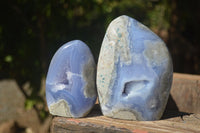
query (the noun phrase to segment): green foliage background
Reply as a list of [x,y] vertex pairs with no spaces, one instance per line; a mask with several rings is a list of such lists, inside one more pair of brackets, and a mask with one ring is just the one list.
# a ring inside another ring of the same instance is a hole
[[[50,61],[53,55],[58,48],[65,43],[72,40],[77,39],[84,41],[91,49],[95,57],[96,63],[98,58],[100,47],[108,24],[115,18],[124,14],[132,17],[143,23],[149,27],[159,35],[167,42],[173,57],[176,58],[174,62],[176,72],[187,72],[200,74],[199,51],[193,51],[195,55],[189,54],[189,60],[194,62],[193,64],[194,68],[189,68],[192,70],[181,69],[181,65],[184,65],[184,60],[182,64],[179,60],[184,52],[187,51],[187,45],[199,48],[198,42],[200,42],[197,36],[192,36],[196,42],[192,42],[183,34],[183,31],[187,31],[188,25],[191,25],[190,18],[191,18],[190,13],[199,11],[195,5],[199,1],[193,1],[193,5],[188,7],[186,12],[181,13],[177,11],[184,11],[186,8],[182,8],[181,4],[185,6],[189,3],[185,0],[181,2],[177,0],[172,1],[162,0],[5,0],[0,2],[0,78],[12,78],[16,80],[21,88],[21,90],[27,98],[26,107],[29,108],[35,107],[42,119],[45,118],[46,114],[45,104],[45,95],[41,89],[41,81],[46,75]],[[181,43],[186,45],[186,49],[182,50],[183,52],[177,52],[181,44]],[[22,88],[26,82],[30,83],[28,92]],[[180,37],[184,41],[177,44],[175,40]],[[198,32],[194,29],[190,31],[195,31],[192,35]],[[183,28],[179,25],[182,20]],[[193,9],[194,11],[189,11],[189,9]],[[179,37],[175,38],[174,39],[174,35]],[[176,20],[177,19],[174,17],[181,18]],[[183,16],[177,16],[181,14]],[[162,33],[168,33],[163,35]]]

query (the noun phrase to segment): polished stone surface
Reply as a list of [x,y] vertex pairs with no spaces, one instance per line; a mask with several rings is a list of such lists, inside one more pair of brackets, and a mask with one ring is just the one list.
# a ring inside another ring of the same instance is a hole
[[95,78],[96,74],[96,65],[92,54],[90,50],[86,44],[79,40],[75,40],[67,43],[60,47],[53,57],[50,64],[47,76],[46,83],[46,97],[49,110],[51,114],[60,116],[69,117],[83,117],[87,115],[95,103],[97,95],[96,92]]
[[168,98],[171,86],[173,73],[173,69],[171,57],[165,44],[160,38],[144,25],[132,18],[123,15],[117,18],[111,22],[106,32],[102,45],[99,57],[98,65],[97,70],[97,87],[99,99],[100,104],[103,115],[115,118],[133,120],[155,120],[160,119],[164,111]]

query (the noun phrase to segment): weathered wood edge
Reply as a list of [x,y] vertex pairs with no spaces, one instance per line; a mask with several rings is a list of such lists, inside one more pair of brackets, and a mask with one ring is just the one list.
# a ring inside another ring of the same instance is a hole
[[104,116],[92,117],[82,118],[78,119],[68,118],[59,117],[55,117],[52,122],[52,130],[51,128],[52,133],[56,133],[61,132],[63,133],[68,132],[86,132],[90,133],[92,132],[99,133],[104,132],[102,133],[113,132],[128,132],[137,133],[141,132],[146,133],[166,133],[177,132],[186,133],[190,132],[191,133],[200,132],[200,115],[193,114],[191,115],[187,115],[185,116],[168,119],[156,121],[130,121],[115,119],[109,118]]
[[182,74],[178,73],[174,73],[172,88],[170,92],[171,97],[175,104],[176,104],[176,108],[180,111],[190,113],[200,113],[200,76],[198,75]]
[[194,80],[200,80],[200,75],[190,74],[176,73],[174,73],[173,76],[175,78],[185,79]]

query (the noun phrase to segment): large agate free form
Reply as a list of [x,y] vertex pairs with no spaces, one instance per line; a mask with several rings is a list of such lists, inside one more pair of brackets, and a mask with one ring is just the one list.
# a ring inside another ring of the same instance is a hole
[[106,32],[102,45],[99,58],[97,70],[97,87],[99,99],[100,104],[103,115],[114,118],[133,120],[155,120],[160,119],[164,111],[168,98],[171,86],[172,81],[173,69],[171,57],[165,44],[159,37],[142,24],[134,19],[127,16],[120,16],[111,22]]
[[65,44],[60,48],[58,50],[53,57],[50,64],[47,76],[46,83],[46,97],[49,110],[52,115],[55,115],[67,117],[83,117],[87,115],[95,103],[97,95],[95,86],[96,66],[93,56],[89,48],[82,41],[76,40]]

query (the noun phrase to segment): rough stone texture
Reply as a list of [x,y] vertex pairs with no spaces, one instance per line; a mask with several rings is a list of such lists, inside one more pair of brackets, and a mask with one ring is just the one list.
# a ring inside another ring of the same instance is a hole
[[19,91],[19,88],[14,80],[3,80],[1,81],[0,82],[0,123],[11,119],[16,119],[20,114],[20,113],[24,107],[25,98],[23,94]]
[[17,129],[16,130],[15,124],[13,120],[9,120],[11,121],[7,121],[1,124],[0,125],[0,133],[15,133]]
[[116,118],[134,120],[155,120],[159,119],[162,115],[166,105],[170,90],[172,81],[173,71],[172,61],[167,48],[164,42],[155,34],[151,31],[145,26],[139,22],[127,16],[120,16],[111,22],[106,32],[102,45],[99,57],[97,73],[97,86],[98,94],[102,112],[106,116]]
[[95,78],[96,74],[96,65],[92,54],[90,50],[84,42],[78,40],[74,40],[65,44],[57,51],[52,59],[48,72],[46,82],[46,97],[49,110],[51,114],[60,116],[69,117],[83,117],[87,115],[95,103],[97,95],[96,92]]
[[48,118],[42,123],[41,122],[36,111],[34,109],[26,110],[24,106],[25,102],[25,97],[20,90],[15,80],[9,79],[3,79],[5,80],[0,80],[0,133],[13,133],[15,132],[19,133],[23,132],[40,133],[46,133],[48,132],[51,119],[50,117]]

